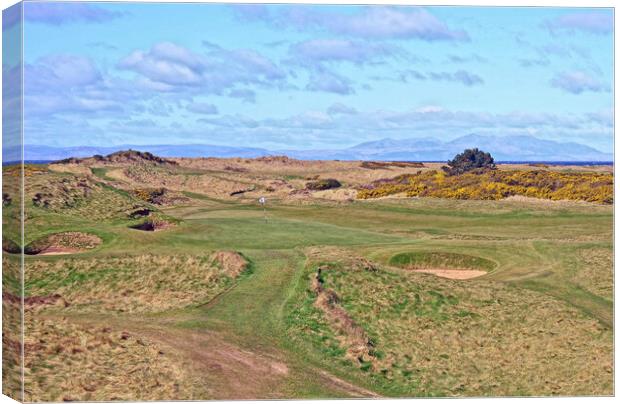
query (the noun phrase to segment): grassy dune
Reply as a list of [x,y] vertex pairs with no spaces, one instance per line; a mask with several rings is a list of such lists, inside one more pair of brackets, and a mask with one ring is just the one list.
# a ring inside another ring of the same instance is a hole
[[[304,186],[303,165],[270,171],[266,162],[185,161],[180,169],[166,168],[177,193],[187,197],[182,204],[154,205],[135,197],[136,177],[125,179],[122,166],[94,167],[87,181],[92,193],[62,193],[64,204],[33,204],[37,186],[80,183],[83,170],[68,166],[67,172],[40,173],[27,196],[26,244],[60,232],[80,232],[97,236],[102,244],[72,255],[27,256],[25,281],[30,339],[46,335],[46,348],[27,349],[27,387],[33,400],[81,399],[296,398],[390,396],[612,395],[613,245],[613,207],[608,205],[516,199],[480,201],[426,198],[335,201],[307,196],[284,198],[285,183],[268,200],[266,215],[255,201],[255,194],[274,181],[291,181],[292,186]],[[130,228],[141,221],[127,216],[138,207],[151,209],[154,215],[175,224],[160,231],[142,231]],[[488,274],[471,280],[451,280],[412,271],[432,267],[485,270]],[[51,373],[51,369],[70,375],[91,371],[93,378],[64,384]],[[219,181],[230,181],[225,191],[196,187],[215,171]],[[129,356],[116,368],[101,363],[100,357],[125,349]],[[335,163],[328,175],[335,178],[341,169],[351,182],[363,176]],[[233,198],[225,192],[255,182],[259,189]],[[227,252],[248,261],[244,270],[231,269]],[[14,273],[4,271],[4,285],[19,285]],[[80,350],[48,351],[64,341]],[[141,167],[139,179],[145,182],[152,169]],[[122,390],[115,391],[108,386],[119,381],[128,382]],[[7,227],[4,236],[15,239],[15,228]],[[7,220],[16,210],[10,205],[3,211]],[[4,262],[15,262],[16,257],[5,253]],[[158,386],[146,395],[143,385]],[[386,174],[371,169],[374,179]],[[170,364],[175,361],[184,365],[178,369]]]

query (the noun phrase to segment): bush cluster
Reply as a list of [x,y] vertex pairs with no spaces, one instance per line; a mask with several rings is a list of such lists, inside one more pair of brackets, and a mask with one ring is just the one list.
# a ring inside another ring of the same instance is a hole
[[400,193],[404,193],[410,197],[432,197],[454,199],[466,199],[497,200],[516,195],[553,200],[577,200],[609,204],[613,203],[613,174],[588,172],[568,173],[549,171],[507,171],[493,170],[469,172],[464,174],[451,176],[439,171],[434,170],[410,175],[402,175],[389,180],[380,180],[358,190],[358,199],[365,199],[376,198]]
[[335,179],[323,179],[315,181],[309,182],[305,186],[309,190],[317,191],[320,190],[326,190],[341,187],[341,183]]
[[448,161],[448,167],[444,167],[445,172],[450,175],[457,175],[474,170],[481,170],[479,169],[487,170],[496,168],[493,157],[487,152],[482,151],[476,148],[472,149],[467,149],[463,152],[455,156],[452,160]]
[[165,195],[166,191],[165,188],[137,188],[133,190],[133,194],[138,198],[146,202],[151,203],[156,203],[158,199]]

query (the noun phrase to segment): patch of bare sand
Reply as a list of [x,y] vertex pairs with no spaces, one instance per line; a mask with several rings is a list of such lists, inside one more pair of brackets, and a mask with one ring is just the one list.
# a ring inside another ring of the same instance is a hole
[[433,275],[445,278],[452,279],[463,280],[475,278],[487,274],[487,271],[477,270],[471,270],[449,269],[417,269],[412,272],[433,274]]
[[82,250],[77,249],[73,248],[55,247],[50,247],[48,248],[43,250],[39,253],[35,255],[37,255],[41,256],[46,255],[65,255],[78,253],[82,251]]

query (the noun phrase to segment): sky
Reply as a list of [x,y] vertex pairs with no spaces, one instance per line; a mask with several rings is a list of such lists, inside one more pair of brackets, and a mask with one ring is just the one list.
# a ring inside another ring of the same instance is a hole
[[[581,143],[605,152],[613,152],[613,9],[557,8],[333,6],[130,3],[50,3],[28,2],[24,4],[24,143],[54,146],[93,146],[175,144],[206,144],[287,149],[343,148],[378,139],[435,138],[446,141],[472,133],[501,136],[532,135],[543,139]],[[5,18],[3,31],[19,30],[19,24]],[[5,75],[16,67],[4,62]]]

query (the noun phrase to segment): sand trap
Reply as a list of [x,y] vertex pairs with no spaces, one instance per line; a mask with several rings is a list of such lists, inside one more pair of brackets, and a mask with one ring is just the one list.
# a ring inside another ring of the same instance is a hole
[[36,240],[27,245],[24,249],[25,255],[60,255],[80,253],[93,249],[103,242],[97,235],[79,232],[65,232],[52,234]]
[[83,251],[79,249],[57,247],[49,247],[34,255],[62,255],[73,254],[78,253]]
[[441,277],[451,279],[455,279],[462,280],[474,278],[487,274],[487,271],[477,270],[469,270],[447,269],[417,269],[412,272],[429,273]]

